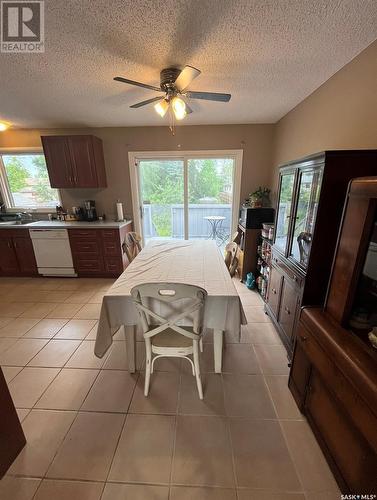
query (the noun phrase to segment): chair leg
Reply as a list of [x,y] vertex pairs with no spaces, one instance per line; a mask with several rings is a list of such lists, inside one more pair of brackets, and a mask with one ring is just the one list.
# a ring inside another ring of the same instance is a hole
[[145,341],[146,353],[146,361],[145,376],[145,380],[144,395],[148,397],[150,381],[151,370],[152,354],[151,343],[150,339],[146,339]]
[[199,396],[199,397],[202,401],[203,398],[203,394],[201,378],[200,372],[199,355],[199,341],[194,339],[193,344],[193,355],[195,368],[195,372],[196,380]]
[[200,352],[203,353],[203,337],[201,337],[199,341]]

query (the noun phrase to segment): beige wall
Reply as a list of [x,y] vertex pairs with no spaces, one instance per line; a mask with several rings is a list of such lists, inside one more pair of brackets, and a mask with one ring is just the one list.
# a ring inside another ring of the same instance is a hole
[[279,121],[275,126],[274,155],[271,183],[275,184],[277,177],[277,166],[282,163],[308,154],[331,149],[372,149],[377,148],[377,40],[332,77]]
[[241,199],[260,185],[276,186],[278,164],[326,149],[377,148],[377,40],[284,117],[276,124],[260,125],[179,126],[174,137],[168,127],[103,128],[63,130],[11,130],[0,134],[0,147],[41,147],[40,134],[93,134],[103,139],[108,183],[109,188],[100,190],[62,190],[62,199],[66,207],[80,204],[85,199],[95,198],[100,213],[104,212],[109,216],[114,215],[114,205],[118,197],[123,203],[127,214],[132,215],[132,209],[128,163],[128,151],[227,149],[244,149]]
[[108,188],[99,190],[79,190],[73,189],[61,191],[63,204],[67,207],[76,206],[86,199],[96,199],[99,213],[105,212],[109,217],[114,216],[115,203],[118,198],[124,203],[125,214],[132,215],[132,207],[128,161],[128,151],[159,151],[199,150],[244,149],[241,194],[241,200],[260,185],[268,185],[272,160],[273,125],[234,125],[212,126],[182,126],[176,128],[176,133],[174,137],[167,126],[159,127],[109,128],[50,130],[10,130],[0,135],[0,148],[41,147],[40,135],[49,134],[92,134],[100,137],[103,141],[108,184]]

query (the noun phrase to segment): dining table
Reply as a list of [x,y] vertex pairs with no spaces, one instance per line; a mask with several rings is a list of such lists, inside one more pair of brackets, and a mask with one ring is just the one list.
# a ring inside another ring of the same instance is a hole
[[115,334],[122,326],[124,329],[129,372],[134,372],[136,368],[136,328],[139,318],[138,313],[131,296],[131,290],[134,286],[146,283],[181,283],[199,286],[208,291],[203,313],[203,331],[213,330],[214,365],[216,373],[221,373],[224,335],[236,342],[240,341],[241,325],[248,323],[238,294],[220,251],[213,240],[151,240],[129,265],[103,296],[94,352],[97,357],[102,358],[111,346]]

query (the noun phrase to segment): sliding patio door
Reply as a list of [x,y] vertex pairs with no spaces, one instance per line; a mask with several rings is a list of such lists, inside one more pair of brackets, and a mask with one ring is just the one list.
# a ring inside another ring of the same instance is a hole
[[188,188],[188,239],[203,239],[203,238],[214,239],[219,246],[228,242],[231,233],[232,225],[233,197],[234,169],[234,158],[187,158]]
[[135,230],[141,232],[145,243],[153,239],[212,239],[222,248],[228,241],[237,223],[242,157],[242,152],[237,151],[233,154],[185,152],[180,156],[174,156],[170,153],[130,153],[130,167],[134,214]]
[[183,239],[185,235],[184,232],[184,161],[181,159],[159,159],[141,159],[138,161],[139,179],[140,214],[143,240],[147,242],[152,239],[160,238],[169,239],[174,238]]

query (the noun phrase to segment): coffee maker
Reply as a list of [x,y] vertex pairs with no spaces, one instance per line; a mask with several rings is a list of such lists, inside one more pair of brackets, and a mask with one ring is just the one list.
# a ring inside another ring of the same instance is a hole
[[93,200],[88,200],[84,201],[84,220],[88,221],[94,221],[98,220],[97,214],[95,206],[95,201]]

